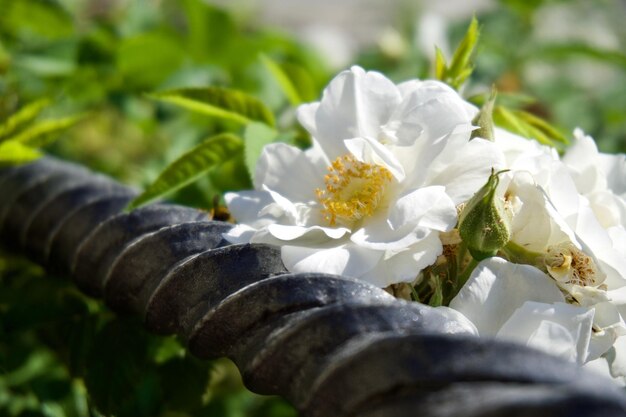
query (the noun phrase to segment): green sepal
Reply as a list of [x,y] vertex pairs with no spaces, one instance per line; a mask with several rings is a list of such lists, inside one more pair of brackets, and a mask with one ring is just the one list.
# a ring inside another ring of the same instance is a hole
[[496,194],[500,174],[506,171],[495,172],[493,170],[487,182],[469,201],[461,213],[459,221],[459,229],[460,235],[474,258],[478,260],[495,255],[499,249],[505,246],[510,238],[510,221],[504,209],[504,202]]
[[478,126],[478,129],[472,131],[470,139],[479,138],[485,139],[493,142],[495,140],[494,129],[493,112],[497,93],[495,87],[493,87],[489,99],[484,103],[480,110],[472,121],[472,125]]

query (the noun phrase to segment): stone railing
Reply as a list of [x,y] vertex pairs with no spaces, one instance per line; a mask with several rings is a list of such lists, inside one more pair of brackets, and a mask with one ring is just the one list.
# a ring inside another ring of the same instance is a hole
[[279,248],[260,244],[229,245],[221,236],[232,225],[209,220],[205,212],[175,205],[155,204],[127,213],[121,212],[136,192],[82,167],[45,157],[34,163],[0,171],[0,238],[5,248],[25,254],[54,272],[67,274],[84,293],[101,298],[114,311],[141,315],[148,330],[160,334],[177,334],[185,341],[191,353],[201,358],[230,357],[237,365],[248,388],[256,393],[281,395],[297,407],[303,416],[337,417],[444,416],[626,416],[626,393],[610,381],[582,370],[575,365],[524,346],[459,335],[443,334],[450,326],[433,307],[396,300],[382,290],[357,280],[320,274],[289,274],[282,265]]

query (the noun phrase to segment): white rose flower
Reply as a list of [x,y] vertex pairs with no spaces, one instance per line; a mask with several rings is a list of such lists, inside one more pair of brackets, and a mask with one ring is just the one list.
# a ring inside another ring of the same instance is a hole
[[[495,257],[480,264],[449,306],[466,315],[476,326],[478,333],[521,342],[582,363],[593,361],[601,357],[611,363],[612,376],[623,376],[625,354],[612,354],[626,332],[623,316],[626,311],[626,263],[615,242],[626,243],[626,234],[620,234],[621,225],[604,228],[599,218],[604,212],[590,202],[595,192],[609,193],[608,178],[623,168],[623,157],[611,158],[604,171],[585,163],[581,155],[590,155],[592,162],[600,156],[591,139],[578,136],[578,142],[562,162],[554,150],[497,129],[495,142],[504,153],[509,172],[502,174],[499,193],[505,201],[505,207],[511,220],[510,242],[502,251],[510,262]],[[618,189],[621,184],[616,177],[612,179],[613,186]],[[622,198],[611,191],[613,201]],[[529,264],[518,265],[511,262]]]
[[229,209],[240,224],[225,236],[232,242],[262,242],[280,245],[284,264],[291,272],[322,272],[340,274],[363,279],[381,287],[400,282],[413,282],[422,269],[434,263],[443,248],[438,233],[451,230],[457,223],[456,206],[465,201],[486,181],[492,168],[503,166],[503,156],[493,143],[480,139],[469,140],[473,127],[471,121],[477,110],[446,85],[436,81],[410,81],[396,86],[381,74],[354,67],[335,77],[325,90],[321,101],[298,108],[298,120],[312,134],[313,146],[306,151],[281,143],[266,146],[257,165],[253,191],[227,193],[226,199]]

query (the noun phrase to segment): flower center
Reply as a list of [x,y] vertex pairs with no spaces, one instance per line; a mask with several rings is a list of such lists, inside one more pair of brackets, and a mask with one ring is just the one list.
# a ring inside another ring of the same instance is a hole
[[573,284],[581,286],[597,286],[602,282],[603,276],[597,268],[592,258],[584,253],[569,242],[548,247],[544,260],[547,270],[552,277],[559,282],[567,284]]
[[323,206],[322,213],[325,220],[331,225],[335,225],[338,221],[344,223],[352,223],[373,214],[383,199],[387,185],[392,179],[392,173],[386,168],[379,165],[360,162],[353,156],[349,154],[336,158],[328,168],[329,173],[324,177],[325,189],[316,189],[317,198]]

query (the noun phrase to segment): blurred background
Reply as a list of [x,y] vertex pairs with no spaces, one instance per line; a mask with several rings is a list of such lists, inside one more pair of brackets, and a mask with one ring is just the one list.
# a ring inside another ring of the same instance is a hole
[[[432,77],[436,44],[449,58],[474,14],[482,28],[473,77],[461,92],[466,97],[487,92],[495,84],[516,106],[548,120],[568,136],[576,126],[585,129],[605,152],[626,152],[626,2],[619,0],[288,0],[0,0],[0,122],[29,102],[45,97],[53,100],[44,117],[81,113],[88,115],[45,151],[109,174],[126,183],[144,187],[169,162],[213,133],[238,128],[225,121],[207,118],[151,100],[146,93],[180,87],[216,85],[242,90],[264,101],[277,116],[279,126],[294,127],[295,109],[259,57],[262,53],[274,60],[294,83],[305,102],[318,99],[325,84],[339,71],[355,64],[383,72],[395,81]],[[261,416],[277,417],[296,416],[295,411],[280,399],[256,396],[244,389],[236,371],[227,360],[200,363],[186,356],[178,340],[147,336],[132,319],[116,318],[95,302],[77,293],[65,280],[48,277],[42,282],[43,271],[18,259],[0,255],[0,415],[15,416],[213,416],[228,417]],[[215,168],[209,175],[171,197],[176,201],[197,207],[212,208],[214,199],[226,190],[249,187],[251,181],[231,175],[243,161],[234,161]]]

